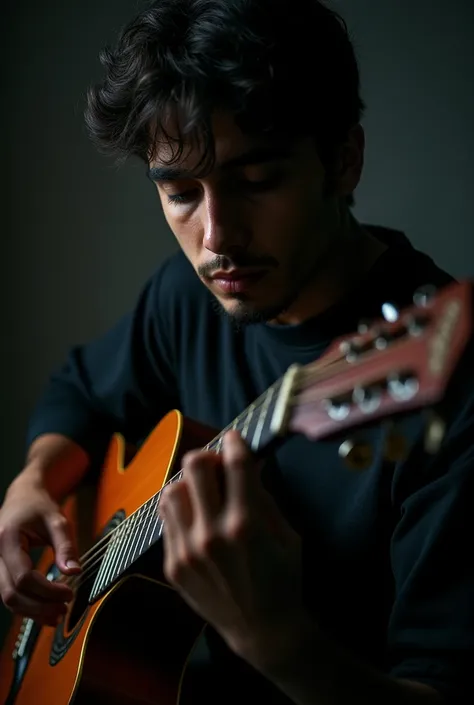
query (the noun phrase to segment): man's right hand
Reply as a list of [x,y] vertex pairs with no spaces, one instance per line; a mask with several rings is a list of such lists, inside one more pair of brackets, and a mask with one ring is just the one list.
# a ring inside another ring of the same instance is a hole
[[42,485],[19,475],[9,488],[0,511],[0,593],[2,601],[10,611],[32,618],[43,624],[55,625],[62,614],[66,613],[66,603],[72,599],[73,595],[71,588],[64,584],[51,582],[34,568],[29,552],[34,547],[50,545],[54,550],[56,566],[64,575],[74,575],[81,572],[70,526],[58,505]]

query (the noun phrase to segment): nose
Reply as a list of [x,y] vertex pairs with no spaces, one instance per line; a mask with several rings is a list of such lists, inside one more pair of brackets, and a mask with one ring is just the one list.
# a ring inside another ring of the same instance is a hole
[[215,254],[226,255],[236,250],[247,249],[251,239],[251,232],[249,224],[245,222],[245,213],[240,203],[240,209],[233,198],[227,198],[221,194],[208,194],[204,200],[205,214],[203,244],[206,249]]

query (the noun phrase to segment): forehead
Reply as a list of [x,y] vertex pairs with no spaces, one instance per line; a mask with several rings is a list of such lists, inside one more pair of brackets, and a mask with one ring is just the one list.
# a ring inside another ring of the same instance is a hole
[[244,134],[231,116],[225,114],[213,116],[212,125],[212,133],[211,144],[213,154],[206,153],[203,143],[190,142],[178,143],[173,132],[169,132],[171,140],[167,139],[157,140],[153,158],[150,162],[150,176],[154,181],[197,174],[204,169],[209,162],[209,157],[213,157],[212,166],[218,170],[226,170],[243,166],[288,158],[294,151],[294,145],[272,139],[261,137],[254,137]]

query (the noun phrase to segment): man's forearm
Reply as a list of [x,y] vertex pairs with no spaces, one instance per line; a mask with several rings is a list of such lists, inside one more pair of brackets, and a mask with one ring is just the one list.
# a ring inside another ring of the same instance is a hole
[[61,435],[52,433],[40,436],[32,444],[28,452],[24,468],[13,482],[30,482],[43,485],[55,500],[60,501],[79,484],[86,473],[89,466],[89,458],[85,450],[72,440]]
[[254,664],[263,674],[278,687],[297,705],[443,705],[444,699],[432,688],[424,684],[394,679],[358,661],[321,632],[318,628],[310,628],[309,621],[297,639],[287,641],[288,647],[280,660],[272,663]]

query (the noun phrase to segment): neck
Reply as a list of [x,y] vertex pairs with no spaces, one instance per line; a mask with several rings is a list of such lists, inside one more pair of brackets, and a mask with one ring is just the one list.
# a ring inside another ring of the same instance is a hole
[[318,263],[317,271],[302,291],[294,304],[272,322],[273,324],[296,325],[322,313],[336,303],[364,278],[387,247],[369,232],[348,212],[345,221],[334,238],[334,246],[329,249],[323,261]]

